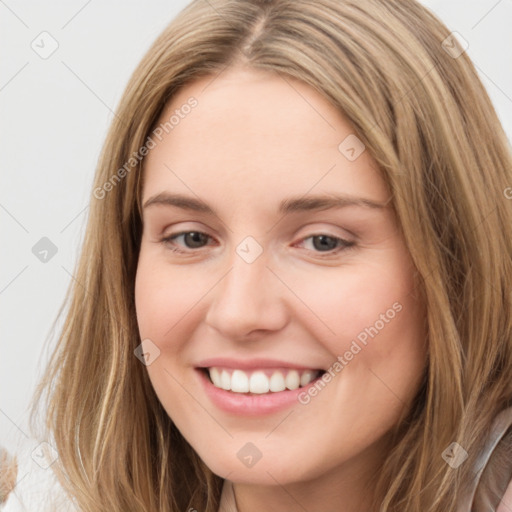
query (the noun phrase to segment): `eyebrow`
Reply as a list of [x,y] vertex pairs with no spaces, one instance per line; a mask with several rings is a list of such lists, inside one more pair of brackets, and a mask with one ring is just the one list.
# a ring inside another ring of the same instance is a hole
[[[355,206],[370,209],[381,209],[386,207],[389,200],[385,203],[378,202],[365,198],[346,195],[329,194],[327,195],[310,195],[306,197],[291,197],[282,201],[279,205],[278,213],[285,215],[295,212],[312,211],[319,211],[331,209],[338,209],[351,206]],[[199,199],[180,194],[173,194],[167,192],[163,192],[151,197],[143,204],[144,210],[150,206],[173,206],[187,210],[194,211],[217,216],[215,210],[207,203]]]

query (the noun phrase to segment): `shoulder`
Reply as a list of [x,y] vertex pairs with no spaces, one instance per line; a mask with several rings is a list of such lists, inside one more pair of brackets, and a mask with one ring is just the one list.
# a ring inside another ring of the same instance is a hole
[[495,512],[510,512],[511,509],[512,511],[512,479],[509,483],[498,507]]
[[510,512],[512,508],[512,408],[507,408],[497,416],[479,459],[476,467],[481,468],[472,510],[478,511],[496,510],[496,512]]

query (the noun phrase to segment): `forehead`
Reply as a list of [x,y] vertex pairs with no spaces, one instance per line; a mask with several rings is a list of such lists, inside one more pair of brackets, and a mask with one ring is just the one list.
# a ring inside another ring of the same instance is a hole
[[[361,194],[380,201],[389,196],[375,162],[365,150],[356,160],[350,161],[340,149],[341,143],[354,135],[354,129],[335,107],[309,85],[292,78],[261,70],[235,69],[199,79],[180,90],[165,108],[159,120],[161,127],[174,115],[172,127],[165,130],[145,160],[144,199],[163,190],[197,193],[200,197],[238,198],[253,206],[276,195],[303,194],[307,192]],[[191,98],[197,102],[193,108],[183,107],[191,103]]]
[[[266,150],[275,149],[273,156],[285,155],[286,149],[299,149],[306,142],[317,149],[336,149],[336,142],[345,134],[353,133],[353,129],[332,104],[310,86],[293,78],[266,71],[238,68],[224,71],[217,75],[203,77],[180,90],[171,100],[159,120],[164,122],[193,96],[199,104],[171,130],[177,145],[182,145],[185,138],[189,140],[193,137],[195,146],[211,147],[213,142],[223,141],[223,148],[238,151],[260,149],[264,143]],[[251,157],[256,158],[261,151],[253,152]]]

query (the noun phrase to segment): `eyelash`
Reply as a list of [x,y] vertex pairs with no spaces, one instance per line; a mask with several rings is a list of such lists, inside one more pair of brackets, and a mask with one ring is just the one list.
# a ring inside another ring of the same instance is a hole
[[[322,257],[327,257],[336,255],[341,252],[353,248],[356,244],[355,242],[346,240],[341,238],[324,233],[320,233],[311,235],[300,240],[303,241],[316,237],[325,236],[337,242],[342,246],[336,249],[332,249],[328,251],[310,251]],[[197,231],[185,231],[170,235],[161,239],[160,242],[168,246],[172,252],[183,254],[189,254],[197,251],[193,249],[185,251],[177,248],[171,245],[174,239],[180,236],[192,233],[197,233],[203,235],[205,235],[211,239],[211,237],[205,233]]]

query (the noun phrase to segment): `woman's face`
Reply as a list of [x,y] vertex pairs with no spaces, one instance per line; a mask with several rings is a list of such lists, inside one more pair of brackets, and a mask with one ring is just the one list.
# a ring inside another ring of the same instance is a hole
[[159,120],[168,126],[155,130],[146,163],[143,192],[143,231],[135,288],[137,318],[149,376],[159,400],[179,430],[213,472],[234,482],[276,485],[322,478],[372,468],[383,451],[384,436],[406,411],[419,388],[426,357],[423,306],[414,287],[412,263],[388,201],[389,193],[374,161],[355,136],[353,128],[328,101],[304,83],[262,71],[230,69],[216,77],[209,76],[187,86],[174,97]]

